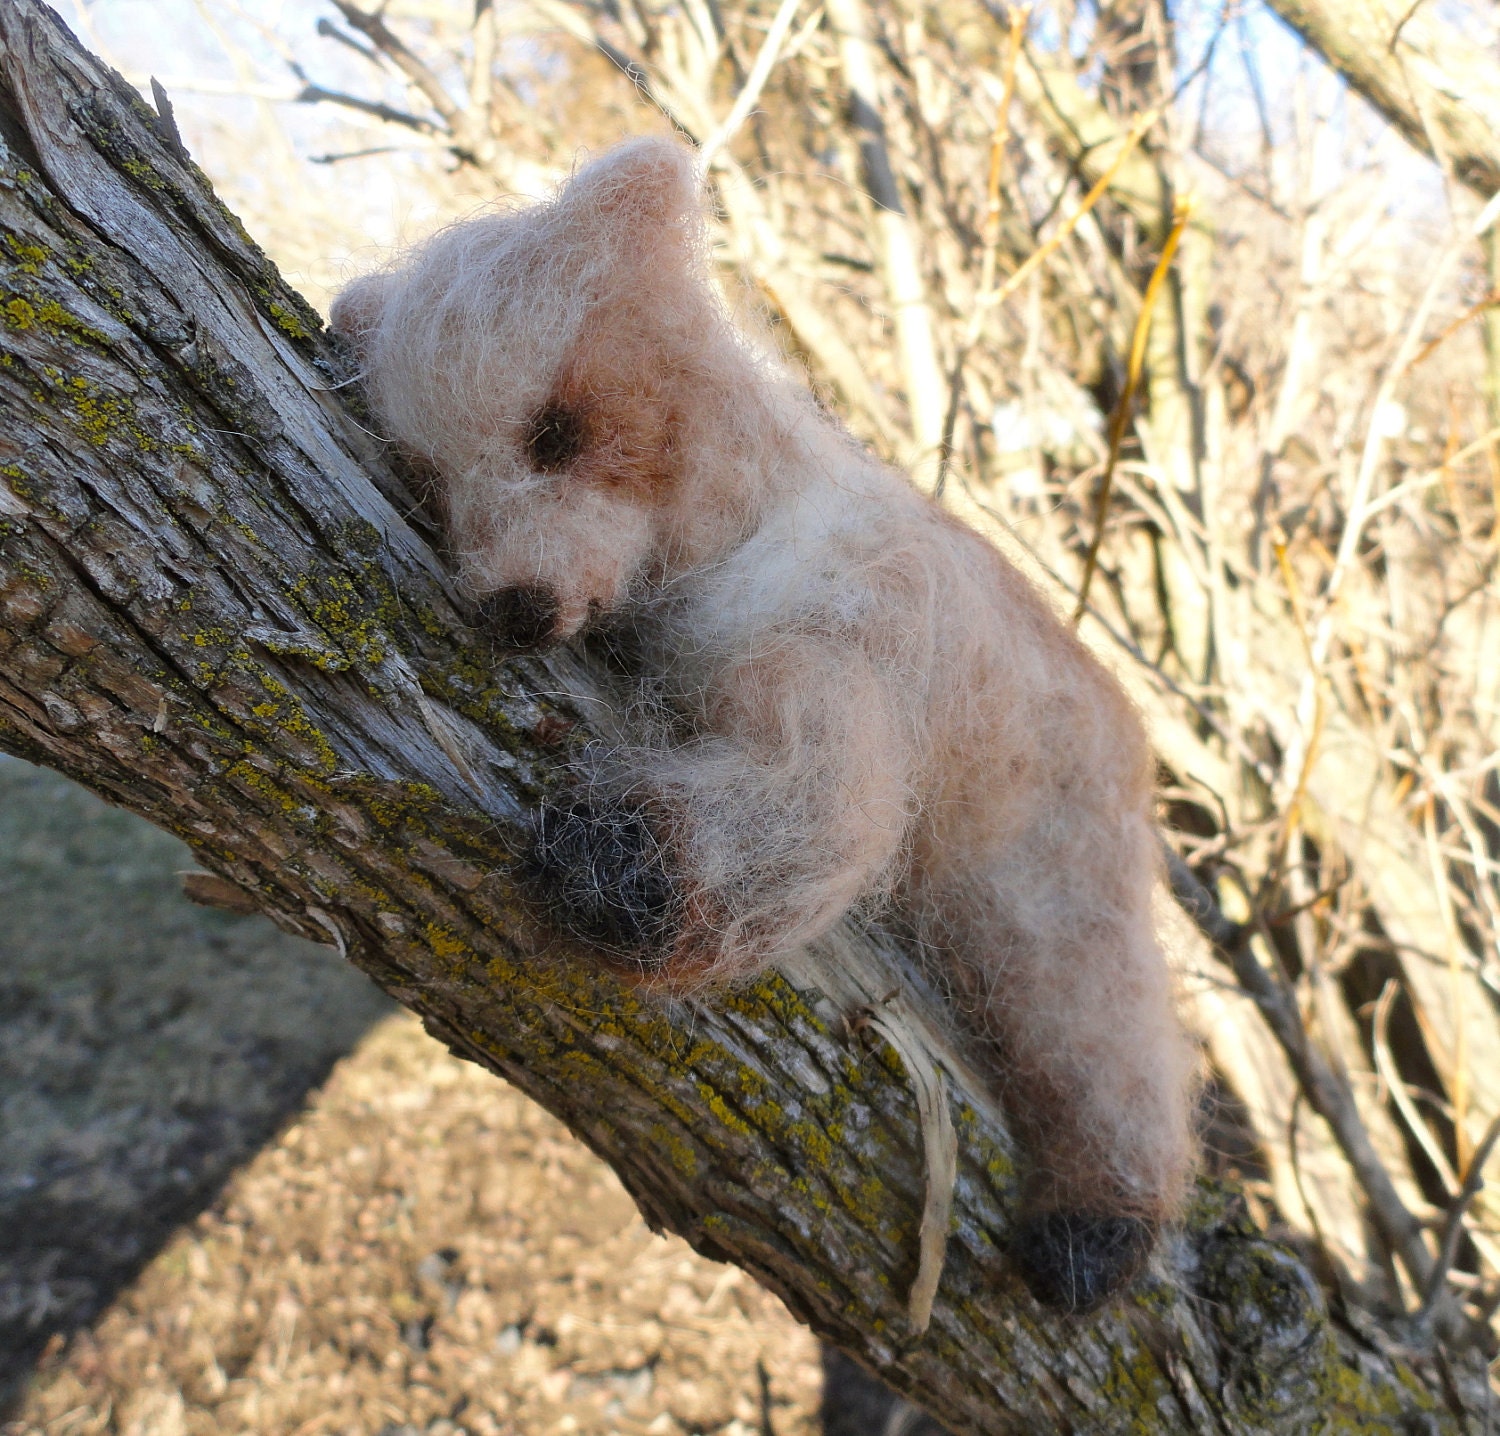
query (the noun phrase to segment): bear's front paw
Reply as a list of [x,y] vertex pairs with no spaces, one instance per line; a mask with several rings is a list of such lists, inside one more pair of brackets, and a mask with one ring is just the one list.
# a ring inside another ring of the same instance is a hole
[[1095,1310],[1124,1288],[1142,1271],[1156,1241],[1156,1225],[1139,1217],[1058,1210],[1025,1218],[1012,1240],[1011,1255],[1030,1293],[1042,1304],[1070,1315],[1083,1315]]
[[542,808],[534,823],[534,842],[525,873],[555,925],[635,969],[650,971],[661,967],[680,929],[683,905],[678,881],[669,869],[663,845],[643,808],[593,795]]

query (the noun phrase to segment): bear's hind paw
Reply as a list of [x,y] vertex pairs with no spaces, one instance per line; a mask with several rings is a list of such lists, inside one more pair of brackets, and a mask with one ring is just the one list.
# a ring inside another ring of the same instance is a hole
[[1024,1218],[1013,1239],[1010,1253],[1028,1290],[1039,1303],[1068,1315],[1085,1315],[1098,1309],[1133,1280],[1145,1266],[1158,1235],[1155,1223],[1129,1215],[1102,1215],[1066,1210],[1055,1210]]

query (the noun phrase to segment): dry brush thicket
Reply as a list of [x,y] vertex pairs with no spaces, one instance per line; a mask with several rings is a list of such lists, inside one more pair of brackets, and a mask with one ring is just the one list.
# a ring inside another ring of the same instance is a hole
[[[395,0],[381,9],[334,0],[315,37],[290,44],[227,3],[209,11],[265,57],[280,48],[302,98],[355,122],[336,176],[402,156],[450,209],[496,193],[530,192],[618,134],[672,125],[703,146],[730,302],[773,335],[855,430],[1025,562],[1068,610],[1085,598],[1082,631],[1130,683],[1155,731],[1174,886],[1199,924],[1178,934],[1186,998],[1224,1098],[1212,1135],[1234,1137],[1256,1215],[1300,1238],[1350,1313],[1415,1342],[1431,1332],[1487,1345],[1500,1291],[1500,1208],[1479,1181],[1500,1113],[1500,632],[1495,579],[1500,491],[1500,319],[1482,306],[1497,282],[1483,165],[1456,164],[1403,61],[1399,12],[1373,62],[1393,70],[1438,163],[1422,170],[1403,139],[1307,52],[1289,69],[1287,39],[1247,5],[1167,9],[1155,0],[1006,12],[997,5],[899,0],[503,0]],[[1493,46],[1479,14],[1454,14],[1445,43]]]

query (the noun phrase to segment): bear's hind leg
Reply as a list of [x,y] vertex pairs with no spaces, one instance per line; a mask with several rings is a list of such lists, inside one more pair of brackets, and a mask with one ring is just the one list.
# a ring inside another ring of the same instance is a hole
[[1091,1311],[1128,1283],[1147,1261],[1161,1224],[1174,1216],[1190,1165],[1189,1091],[1193,1060],[1174,1016],[1168,973],[1143,910],[1126,923],[1088,922],[1076,933],[1063,923],[1047,934],[1009,932],[985,1005],[984,1022],[1005,1067],[1005,1084],[1031,1157],[1024,1218],[1013,1241],[1012,1255],[1031,1292],[1047,1304],[1071,1312]]
[[1169,970],[1155,940],[1149,913],[1154,866],[1153,835],[1144,815],[1111,822],[1113,843],[1083,853],[1066,851],[1071,823],[1053,813],[1041,817],[966,898],[938,902],[968,1008],[991,1047],[999,1084],[1030,1157],[1024,1216],[1011,1247],[1017,1269],[1037,1299],[1075,1314],[1096,1308],[1127,1284],[1146,1262],[1161,1225],[1177,1213],[1191,1166],[1191,1092],[1195,1059],[1175,1017]]

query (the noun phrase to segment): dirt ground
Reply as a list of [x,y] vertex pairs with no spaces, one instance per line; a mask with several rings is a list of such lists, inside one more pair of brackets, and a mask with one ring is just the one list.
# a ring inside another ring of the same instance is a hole
[[582,1433],[812,1436],[823,1382],[816,1343],[775,1300],[736,1270],[701,1260],[679,1241],[651,1236],[610,1171],[526,1098],[440,1048],[330,952],[286,939],[265,923],[190,906],[174,873],[191,865],[183,847],[54,776],[0,756],[0,1434],[177,1436],[181,1433],[384,1436]]

